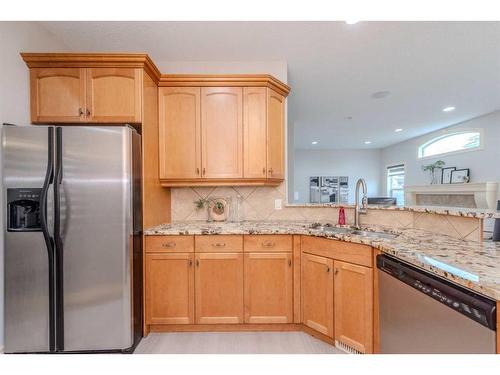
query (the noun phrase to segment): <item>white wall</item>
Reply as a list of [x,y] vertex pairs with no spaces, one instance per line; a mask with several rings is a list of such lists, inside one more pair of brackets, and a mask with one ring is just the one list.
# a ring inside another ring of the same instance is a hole
[[[0,60],[0,125],[4,122],[25,125],[30,124],[29,101],[29,75],[27,67],[20,57],[19,52],[50,52],[71,51],[65,45],[55,40],[54,36],[34,22],[0,22],[0,46],[2,53]],[[4,299],[3,274],[4,270],[3,259],[3,229],[0,232],[0,348],[3,348],[4,338]],[[0,218],[0,226],[3,228],[3,214]],[[0,209],[2,204],[4,199],[0,199]]]
[[[418,185],[429,184],[429,175],[421,170],[422,165],[431,163],[437,160],[444,160],[447,166],[461,168],[470,168],[470,172],[471,182],[484,182],[491,181],[496,182],[500,181],[500,110],[489,114],[419,137],[382,149],[381,157],[383,169],[390,165],[401,163],[405,163],[405,185]],[[480,128],[484,130],[483,136],[484,148],[480,150],[461,153],[453,155],[443,156],[439,156],[430,159],[420,160],[417,157],[418,147],[428,140],[446,131],[461,129],[475,129]],[[381,174],[381,186],[384,192],[386,188],[385,173],[385,169]]]
[[379,189],[380,181],[381,149],[373,149],[363,150],[353,149],[351,150],[295,150],[294,171],[294,191],[299,193],[299,199],[293,203],[300,203],[309,202],[309,177],[320,175],[340,175],[349,177],[349,204],[354,204],[355,183],[360,178],[365,178],[368,189],[368,196],[378,196],[380,193]]

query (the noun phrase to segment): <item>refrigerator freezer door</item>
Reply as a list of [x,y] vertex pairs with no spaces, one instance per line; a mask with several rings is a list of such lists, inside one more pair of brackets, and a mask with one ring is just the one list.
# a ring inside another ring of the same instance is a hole
[[132,130],[127,127],[67,127],[62,128],[62,177],[60,189],[61,201],[61,234],[63,246],[63,317],[64,351],[103,350],[126,349],[133,345],[133,309],[131,284],[133,247],[132,168]]
[[[15,199],[22,208],[22,198],[37,201],[36,196],[44,184],[48,160],[48,127],[14,126],[4,126],[2,130],[3,184],[3,201],[5,268],[5,352],[49,352],[49,257],[43,234],[38,224],[30,225],[27,231],[21,230],[33,208],[29,205],[17,212],[21,216],[14,226],[12,222],[7,231],[9,211],[14,209],[7,201],[8,190],[11,192],[10,200]],[[14,192],[16,197],[12,198]]]

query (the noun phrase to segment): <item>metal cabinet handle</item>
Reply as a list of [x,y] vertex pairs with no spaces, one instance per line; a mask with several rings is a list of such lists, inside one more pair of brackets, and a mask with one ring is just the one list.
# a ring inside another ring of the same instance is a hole
[[191,267],[193,263],[192,259],[190,259],[189,262],[189,267]]
[[199,266],[199,260],[197,259],[195,263],[198,268]]
[[334,275],[337,275],[339,271],[339,269],[337,268],[335,268]]
[[267,168],[263,167],[263,175],[267,174],[266,173],[266,169]]
[[198,168],[196,168],[196,174],[199,175],[200,173],[200,169]]
[[206,170],[204,167],[202,170],[202,175],[204,176],[206,174]]
[[326,268],[326,272],[329,273],[330,272],[330,268],[328,265]]
[[162,247],[171,248],[172,248],[176,247],[176,243],[174,242],[169,242],[165,243],[162,243]]
[[79,108],[79,112],[78,110],[79,116],[81,116],[85,113],[84,112],[82,108]]
[[89,116],[91,115],[91,113],[89,109],[86,110],[86,115]]
[[215,247],[219,248],[221,247],[225,247],[226,245],[226,243],[212,243],[212,246]]
[[263,247],[273,247],[275,246],[275,242],[273,241],[267,240],[269,241],[263,241],[262,244]]
[[271,167],[268,171],[268,173],[272,175],[273,171],[273,170]]
[[288,266],[291,267],[292,266],[292,262],[289,258],[288,262]]

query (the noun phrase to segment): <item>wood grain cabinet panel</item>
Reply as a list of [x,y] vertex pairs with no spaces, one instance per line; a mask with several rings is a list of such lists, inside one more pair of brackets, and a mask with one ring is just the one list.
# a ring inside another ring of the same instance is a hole
[[244,252],[289,252],[293,251],[293,239],[292,235],[244,235]]
[[161,87],[159,90],[159,121],[160,131],[159,137],[160,159],[160,179],[192,179],[201,178],[201,135],[200,88],[194,87]]
[[145,236],[146,252],[153,252],[157,253],[168,252],[182,252],[180,253],[194,252],[194,236],[166,235],[159,235],[157,236]]
[[243,283],[243,253],[200,253],[195,255],[196,266],[195,275],[195,302],[196,310],[195,319],[197,324],[232,324],[243,323],[244,318]]
[[194,254],[184,253],[175,253],[173,254],[150,254],[146,255],[146,279],[145,292],[146,296],[145,300],[146,324],[194,324],[194,267],[193,260]]
[[284,179],[284,161],[285,157],[284,152],[285,148],[284,144],[285,140],[284,97],[278,94],[273,90],[268,88],[267,91],[267,144],[267,163],[268,173],[266,177],[276,179]]
[[243,90],[243,120],[244,144],[243,148],[244,152],[243,163],[244,169],[243,178],[266,178],[267,174],[267,89],[264,87],[245,87]]
[[302,322],[307,326],[319,332],[332,338],[334,337],[334,301],[333,268],[333,260],[328,258],[303,253],[301,261],[302,271],[302,291],[301,295],[302,301]]
[[340,261],[334,261],[334,272],[335,328],[335,340],[347,345],[363,353],[373,353],[373,269],[366,267],[352,264]]
[[292,253],[276,253],[246,253],[244,260],[244,288],[245,310],[245,323],[293,323],[293,276]]
[[203,87],[201,90],[201,110],[202,118],[201,123],[202,135],[201,139],[202,145],[202,177],[207,178],[221,179],[226,178],[243,178],[243,128],[242,101],[243,89],[240,87]]
[[31,68],[30,73],[31,121],[34,123],[42,123],[46,122],[57,123],[76,123],[85,121],[85,111],[86,91],[85,68]]
[[120,68],[87,68],[86,76],[87,78],[87,122],[98,123],[141,123],[142,81],[142,69]]
[[199,235],[195,237],[195,252],[243,252],[243,236],[239,235]]

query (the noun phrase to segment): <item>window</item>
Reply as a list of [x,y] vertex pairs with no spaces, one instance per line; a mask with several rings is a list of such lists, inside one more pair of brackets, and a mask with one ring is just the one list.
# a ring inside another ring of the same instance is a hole
[[418,150],[418,157],[423,158],[446,154],[473,150],[481,147],[481,131],[477,130],[471,131],[465,131],[450,133],[434,138],[420,146]]
[[396,205],[404,205],[404,187],[405,169],[403,164],[399,164],[401,165],[396,165],[387,167],[387,193],[389,197],[396,198]]

